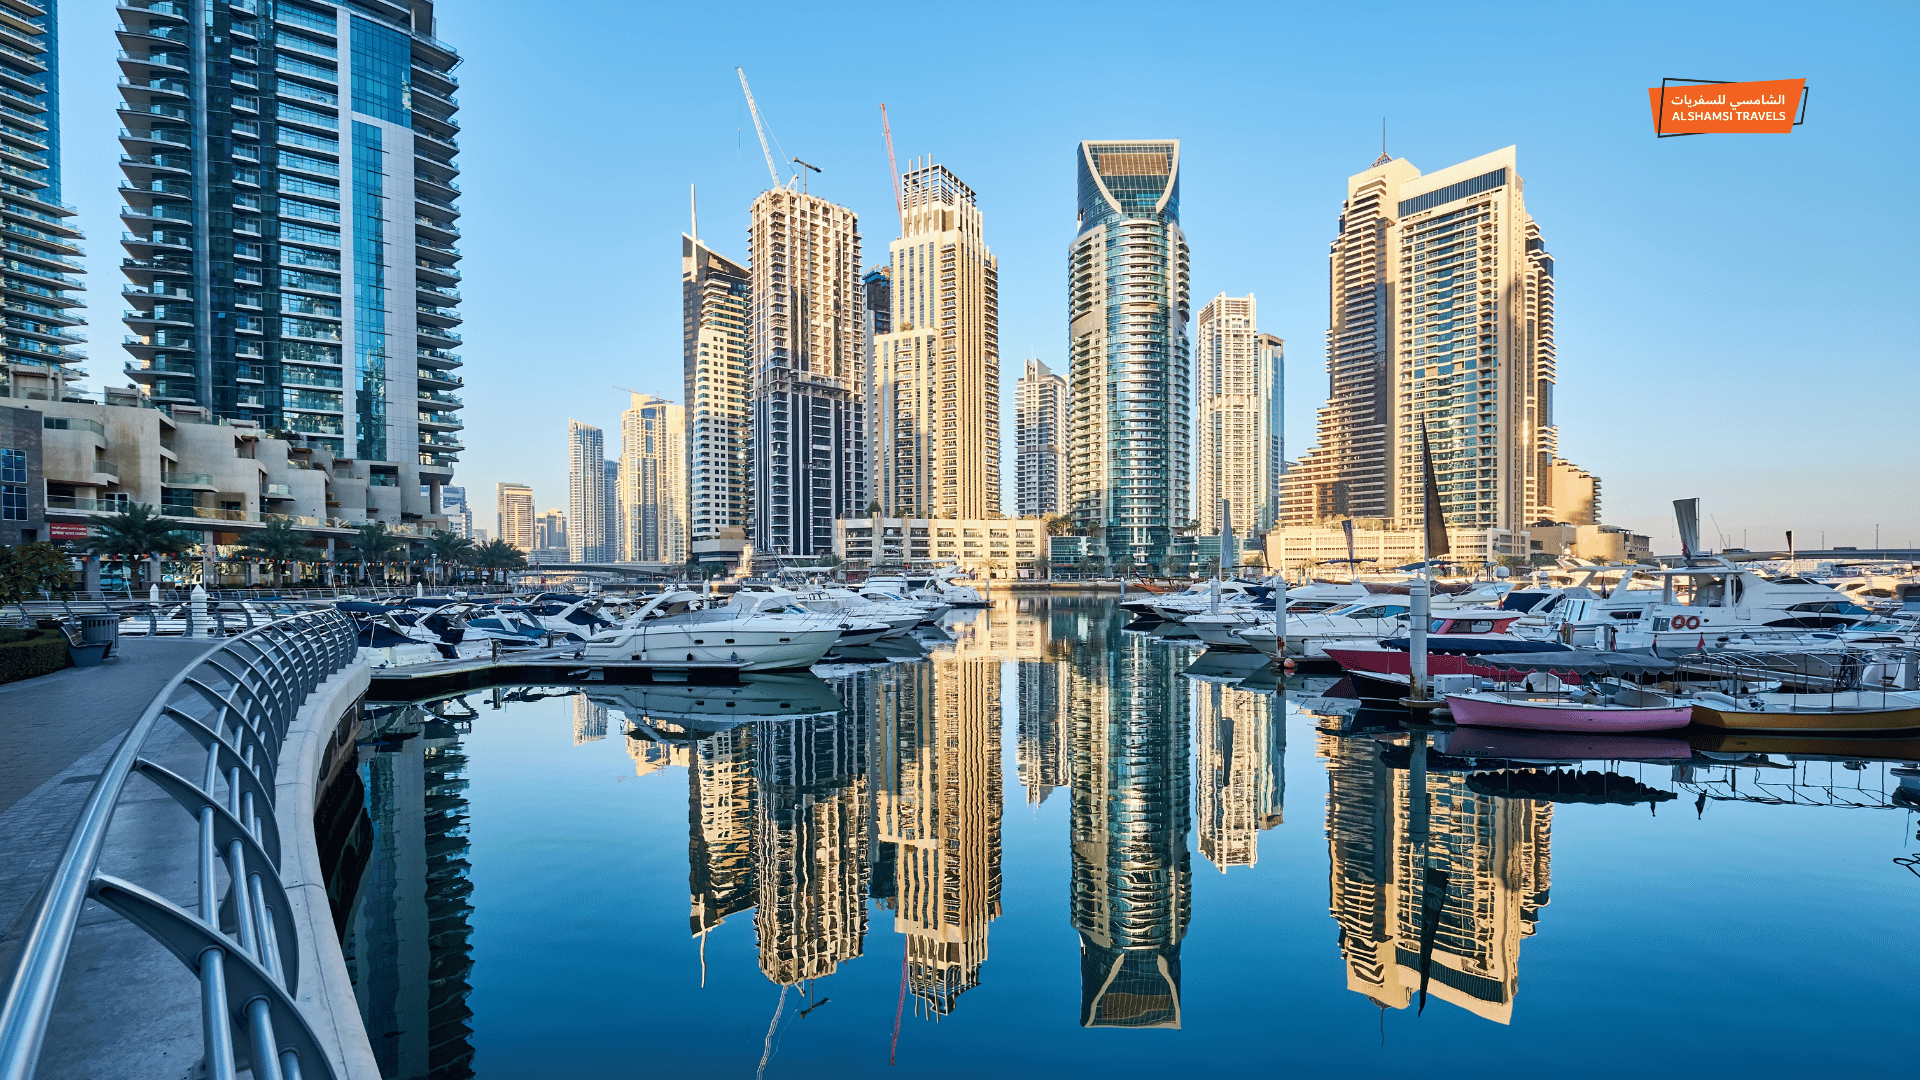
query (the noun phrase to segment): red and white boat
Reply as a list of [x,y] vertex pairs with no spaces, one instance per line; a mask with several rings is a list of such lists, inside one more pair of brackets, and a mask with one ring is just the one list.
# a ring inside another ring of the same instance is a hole
[[1575,691],[1558,692],[1487,690],[1445,694],[1455,724],[1469,726],[1572,733],[1623,733],[1672,730],[1686,727],[1691,722],[1692,703],[1635,687],[1592,684]]

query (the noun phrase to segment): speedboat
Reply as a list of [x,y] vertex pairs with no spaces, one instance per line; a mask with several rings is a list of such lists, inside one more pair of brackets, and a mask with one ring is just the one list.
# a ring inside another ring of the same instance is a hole
[[595,634],[583,643],[577,655],[583,660],[642,663],[666,666],[681,664],[737,665],[741,671],[800,670],[819,660],[840,641],[842,630],[836,623],[816,615],[740,611],[723,606],[706,608],[700,594],[675,590],[657,594],[618,627]]
[[1872,690],[1850,690],[1827,693],[1800,694],[1779,692],[1730,694],[1717,691],[1701,691],[1693,695],[1693,719],[1700,724],[1719,728],[1776,732],[1884,733],[1920,731],[1920,693]]
[[[1564,644],[1520,638],[1508,630],[1521,613],[1495,607],[1451,611],[1431,617],[1426,641],[1428,675],[1494,675],[1496,670],[1488,661],[1513,654],[1575,651]],[[1385,683],[1405,682],[1411,671],[1408,637],[1388,638],[1371,645],[1356,642],[1326,647],[1324,653],[1354,677],[1356,689],[1369,696],[1362,680],[1371,675],[1385,676]]]

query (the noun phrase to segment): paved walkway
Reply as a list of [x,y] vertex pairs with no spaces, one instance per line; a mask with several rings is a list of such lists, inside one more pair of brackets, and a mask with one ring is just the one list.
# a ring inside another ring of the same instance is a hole
[[0,685],[0,941],[4,938],[69,839],[75,818],[113,750],[154,695],[192,659],[211,646],[209,641],[122,639],[113,657],[96,667],[67,669],[47,676]]

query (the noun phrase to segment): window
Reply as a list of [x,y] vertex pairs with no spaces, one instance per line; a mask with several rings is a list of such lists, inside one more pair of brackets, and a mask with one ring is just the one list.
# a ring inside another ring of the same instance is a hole
[[27,472],[27,457],[24,451],[13,449],[0,449],[0,520],[28,520]]
[[355,111],[401,126],[411,126],[411,47],[408,36],[355,15],[353,19],[351,75],[352,106]]

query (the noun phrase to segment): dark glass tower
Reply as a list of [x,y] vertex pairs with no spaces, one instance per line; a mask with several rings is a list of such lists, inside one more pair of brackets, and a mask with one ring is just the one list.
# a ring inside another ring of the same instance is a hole
[[5,233],[4,273],[0,273],[0,304],[4,305],[5,330],[0,342],[0,397],[60,399],[69,380],[86,374],[75,367],[86,356],[72,347],[85,340],[73,329],[82,324],[79,298],[68,293],[80,288],[79,231],[66,224],[75,211],[61,203],[59,142],[57,9],[54,1],[0,0],[0,145],[0,216]]
[[123,172],[130,376],[158,408],[188,407],[304,438],[354,463],[335,474],[368,483],[367,515],[396,523],[440,512],[439,489],[450,480],[459,450],[458,270],[454,50],[433,38],[432,0],[355,2],[236,0],[155,0],[120,7]]

